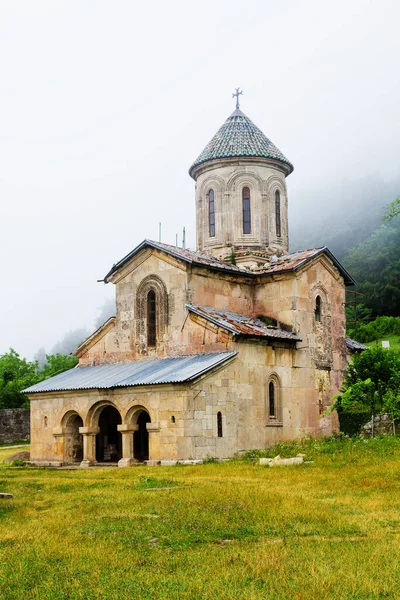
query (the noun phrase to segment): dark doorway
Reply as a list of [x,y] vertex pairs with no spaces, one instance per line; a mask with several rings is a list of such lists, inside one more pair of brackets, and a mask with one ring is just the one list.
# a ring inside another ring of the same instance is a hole
[[64,459],[66,463],[75,463],[83,461],[83,437],[79,432],[79,427],[83,427],[83,419],[77,414],[72,414],[67,421],[65,429],[65,436]]
[[138,430],[134,432],[134,458],[139,461],[142,462],[149,459],[149,435],[146,426],[146,424],[151,422],[150,415],[144,410],[140,412],[137,420]]
[[101,412],[98,425],[100,430],[96,437],[96,460],[101,463],[106,462],[116,462],[122,458],[122,443],[121,434],[117,429],[117,425],[121,424],[122,421],[119,412],[113,406],[106,406]]

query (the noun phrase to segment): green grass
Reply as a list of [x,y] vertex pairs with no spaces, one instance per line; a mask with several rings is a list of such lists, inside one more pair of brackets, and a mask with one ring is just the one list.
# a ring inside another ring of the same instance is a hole
[[[198,466],[79,470],[71,471],[0,466],[0,492],[13,493],[14,500],[0,500],[0,598],[7,600],[177,599],[190,598],[206,600],[225,599],[367,599],[399,597],[400,573],[398,566],[400,539],[400,439],[385,437],[363,440],[340,437],[322,441],[311,440],[276,446],[263,455],[291,456],[303,450],[312,461],[298,467],[272,468],[259,466],[256,451],[233,461]],[[9,450],[0,450],[0,462],[4,459]]]
[[393,350],[400,350],[400,336],[398,335],[388,335],[383,338],[370,342],[364,344],[370,348],[378,347],[382,347],[382,340],[386,340],[390,342],[390,349]]

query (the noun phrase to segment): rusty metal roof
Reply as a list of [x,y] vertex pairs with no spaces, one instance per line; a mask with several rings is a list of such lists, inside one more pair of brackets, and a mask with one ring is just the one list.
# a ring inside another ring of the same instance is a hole
[[230,332],[235,335],[240,335],[284,340],[295,341],[302,341],[302,339],[292,332],[281,329],[278,327],[272,327],[267,325],[259,319],[226,311],[218,310],[213,308],[186,304],[186,308],[191,312],[206,319],[216,325]]
[[[121,268],[141,250],[148,247],[159,250],[184,261],[188,263],[203,266],[213,270],[222,271],[250,278],[292,271],[295,271],[312,259],[322,254],[326,254],[332,261],[343,277],[346,285],[354,285],[355,281],[344,268],[341,264],[326,247],[306,250],[293,253],[279,257],[271,257],[265,256],[265,263],[259,267],[255,267],[251,269],[227,263],[205,252],[199,251],[194,251],[146,239],[127,255],[114,265],[104,278],[104,282],[107,283],[110,277]],[[254,253],[251,251],[242,251],[238,250],[237,254],[243,256]],[[262,253],[257,253],[258,256],[262,256]]]
[[236,356],[237,352],[224,352],[222,353],[205,354],[190,356],[159,359],[130,363],[124,363],[74,368],[23,390],[27,394],[35,393],[92,389],[109,389],[145,385],[169,384],[190,382]]

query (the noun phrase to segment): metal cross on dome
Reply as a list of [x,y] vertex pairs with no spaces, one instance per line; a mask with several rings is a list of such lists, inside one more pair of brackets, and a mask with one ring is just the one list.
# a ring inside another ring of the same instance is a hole
[[239,92],[240,88],[235,88],[236,90],[236,92],[232,94],[232,97],[236,97],[236,109],[239,109],[239,96],[243,94],[243,91],[240,91]]

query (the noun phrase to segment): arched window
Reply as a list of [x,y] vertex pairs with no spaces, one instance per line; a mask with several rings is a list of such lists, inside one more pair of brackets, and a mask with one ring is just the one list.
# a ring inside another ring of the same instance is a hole
[[276,418],[276,408],[275,389],[275,385],[273,381],[270,381],[269,386],[269,417],[272,418]]
[[321,298],[319,295],[316,297],[315,304],[315,321],[317,322],[321,322]]
[[250,197],[250,190],[248,187],[244,187],[242,191],[243,218],[243,234],[251,234],[251,220]]
[[209,226],[209,236],[214,238],[215,234],[215,211],[214,194],[214,190],[210,188],[208,195],[208,204]]
[[156,295],[154,290],[150,290],[147,295],[147,345],[152,347],[156,346]]
[[266,426],[283,426],[282,417],[281,394],[281,386],[279,378],[276,374],[271,374],[268,381],[266,392],[266,407],[265,411],[266,415]]
[[281,217],[280,198],[280,194],[279,190],[276,190],[275,195],[275,210],[276,230],[276,235],[281,238]]
[[217,414],[217,433],[218,437],[223,437],[222,420],[222,414],[223,413],[219,412]]

